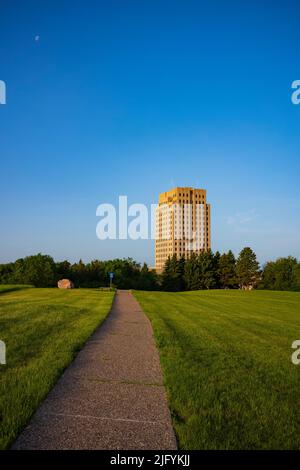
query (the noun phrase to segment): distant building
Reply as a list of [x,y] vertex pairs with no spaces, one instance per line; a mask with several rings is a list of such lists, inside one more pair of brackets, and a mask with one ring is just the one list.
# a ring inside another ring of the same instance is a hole
[[199,253],[207,250],[211,248],[211,238],[210,205],[206,201],[206,190],[187,187],[177,187],[159,195],[159,202],[156,213],[156,229],[155,252],[155,267],[157,272],[161,272],[168,257],[176,254],[178,258],[182,256],[188,259],[192,253]]

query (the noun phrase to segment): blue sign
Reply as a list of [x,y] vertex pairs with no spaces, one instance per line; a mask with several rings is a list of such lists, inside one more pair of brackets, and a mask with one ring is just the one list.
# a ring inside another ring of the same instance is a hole
[[110,279],[113,279],[114,275],[113,271],[112,273],[111,271],[109,274]]

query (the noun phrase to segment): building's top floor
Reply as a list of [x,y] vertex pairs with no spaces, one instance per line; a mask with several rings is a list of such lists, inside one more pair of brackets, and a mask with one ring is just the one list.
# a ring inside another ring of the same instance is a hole
[[171,203],[170,204],[177,202],[188,203],[198,202],[199,203],[203,202],[204,204],[206,201],[206,189],[200,189],[189,187],[176,187],[168,191],[164,192],[159,195],[159,204]]

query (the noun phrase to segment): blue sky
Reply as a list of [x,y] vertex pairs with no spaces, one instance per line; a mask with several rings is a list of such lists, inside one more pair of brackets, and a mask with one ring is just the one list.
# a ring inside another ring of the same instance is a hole
[[299,183],[300,129],[300,107],[291,104],[291,82],[300,78],[300,6],[299,1],[138,1],[32,1],[0,0],[0,77],[7,85],[7,105],[0,105],[0,204],[1,210],[0,263],[38,252],[48,253],[56,259],[85,260],[128,256],[154,264],[154,241],[101,241],[96,238],[96,206],[103,202],[116,203],[119,195],[127,194],[129,203],[156,203],[158,193],[177,186],[206,187],[208,200],[212,205],[212,249],[223,251],[231,249],[236,253],[248,244],[256,251],[260,261],[290,254],[300,258],[300,187]]

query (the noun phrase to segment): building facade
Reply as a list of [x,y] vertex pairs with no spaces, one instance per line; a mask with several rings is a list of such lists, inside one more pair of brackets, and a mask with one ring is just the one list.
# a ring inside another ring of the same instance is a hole
[[211,238],[210,205],[206,201],[206,190],[187,187],[177,187],[159,195],[159,201],[156,213],[156,229],[155,252],[155,268],[157,272],[161,272],[169,256],[173,256],[189,258],[192,253],[199,253],[207,250],[211,248]]

